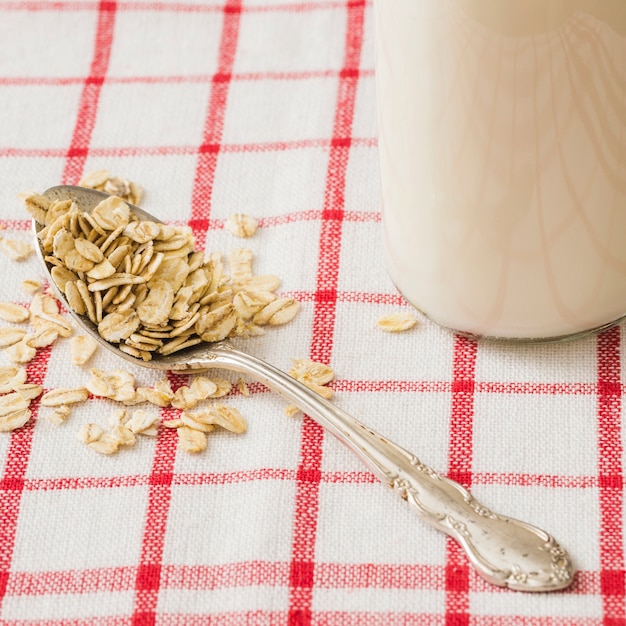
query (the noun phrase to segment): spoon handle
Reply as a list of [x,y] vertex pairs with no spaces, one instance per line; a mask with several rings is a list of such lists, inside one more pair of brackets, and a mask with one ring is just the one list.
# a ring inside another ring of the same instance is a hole
[[461,485],[440,475],[409,452],[363,424],[282,371],[256,357],[240,351],[227,344],[217,344],[193,366],[225,368],[248,374],[299,407],[305,413],[354,451],[373,472],[383,484],[389,486],[413,508],[421,518],[457,541],[480,576],[492,584],[522,591],[550,591],[566,588],[573,580],[573,568],[568,554],[551,535],[533,525],[495,513],[481,504]]

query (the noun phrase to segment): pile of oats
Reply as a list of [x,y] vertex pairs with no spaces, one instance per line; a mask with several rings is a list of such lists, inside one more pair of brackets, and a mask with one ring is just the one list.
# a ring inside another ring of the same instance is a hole
[[[106,169],[86,175],[78,184],[112,194],[88,214],[69,201],[50,201],[40,194],[26,194],[23,199],[30,214],[42,226],[39,237],[53,279],[74,311],[91,319],[102,337],[134,356],[148,361],[156,354],[170,354],[202,341],[213,342],[229,337],[249,337],[264,333],[263,326],[286,324],[298,314],[299,302],[276,295],[281,280],[273,275],[256,276],[253,271],[253,252],[246,248],[235,248],[224,261],[219,253],[205,254],[196,250],[190,229],[142,221],[133,215],[126,202],[138,205],[143,193],[141,187],[121,177],[112,177]],[[0,328],[0,345],[13,365],[0,368],[0,431],[10,431],[25,425],[31,417],[30,402],[39,396],[48,420],[57,425],[67,422],[74,406],[93,398],[106,398],[122,406],[111,413],[107,425],[83,424],[78,434],[79,440],[98,453],[109,455],[134,444],[140,436],[155,436],[160,426],[177,429],[179,446],[192,454],[207,449],[207,434],[220,427],[234,433],[245,433],[248,425],[238,409],[218,401],[230,393],[234,384],[221,378],[196,375],[174,392],[167,377],[148,387],[138,385],[133,374],[125,370],[90,369],[91,379],[75,387],[44,390],[41,386],[27,383],[25,364],[34,358],[38,349],[51,345],[60,338],[69,339],[72,364],[85,368],[99,344],[87,335],[73,336],[73,326],[60,312],[60,303],[38,279],[24,279],[22,289],[32,297],[29,306],[0,301],[0,318],[11,325]],[[328,384],[335,376],[331,367],[305,359],[297,359],[288,373],[327,399],[333,395]],[[257,232],[258,222],[246,214],[233,214],[225,223],[225,229],[238,238],[249,238]],[[15,260],[23,260],[33,251],[32,246],[0,238],[0,247]],[[159,409],[170,407],[178,411],[176,418],[162,421]],[[240,377],[234,385],[241,395],[249,396],[247,384]],[[289,406],[286,413],[293,415],[298,412],[297,406]]]
[[168,355],[201,342],[216,342],[229,337],[247,337],[262,334],[264,325],[278,325],[292,321],[300,306],[294,299],[280,297],[275,293],[281,282],[275,275],[253,276],[251,250],[240,248],[229,253],[230,275],[226,274],[221,254],[195,251],[192,230],[138,219],[121,197],[111,196],[99,203],[91,213],[82,211],[71,201],[50,201],[44,196],[36,194],[25,198],[26,209],[42,227],[39,233],[40,243],[54,281],[76,313],[87,316],[96,326],[100,335],[126,353],[147,361],[155,354]]

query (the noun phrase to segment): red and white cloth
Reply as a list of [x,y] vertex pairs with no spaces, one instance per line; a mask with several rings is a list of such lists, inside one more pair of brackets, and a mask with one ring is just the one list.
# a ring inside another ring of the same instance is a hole
[[[449,334],[425,320],[412,331],[391,336],[376,328],[379,315],[409,309],[385,275],[382,256],[376,136],[371,2],[360,0],[241,0],[190,1],[0,0],[0,237],[29,240],[31,227],[16,194],[80,180],[81,174],[102,168],[140,183],[147,190],[143,206],[162,219],[192,226],[200,246],[225,252],[242,244],[223,229],[225,217],[240,211],[259,218],[261,229],[246,243],[256,252],[257,273],[276,273],[283,279],[281,290],[303,302],[296,321],[244,344],[253,353],[286,370],[294,357],[330,363],[338,376],[333,385],[337,404],[463,484],[491,509],[532,522],[552,533],[569,550],[578,570],[574,585],[565,592],[531,595],[492,587],[478,578],[454,543],[421,522],[401,500],[380,485],[355,456],[307,418],[287,418],[284,401],[258,384],[229,400],[249,419],[246,435],[212,434],[207,452],[194,456],[179,450],[171,428],[111,457],[101,457],[75,439],[80,423],[106,420],[108,401],[94,399],[76,408],[66,425],[52,426],[35,402],[34,420],[14,433],[0,433],[0,622],[4,625],[331,625],[616,626],[626,623],[624,545],[624,429],[622,421],[626,349],[624,326],[571,343],[537,347],[476,343]],[[82,384],[89,373],[70,364],[68,343],[60,341],[28,365],[29,380],[47,389]],[[28,303],[20,281],[42,275],[35,256],[19,264],[1,255],[2,300]],[[121,365],[113,355],[99,351],[91,366],[109,370]],[[159,376],[137,367],[137,381],[147,386]]]

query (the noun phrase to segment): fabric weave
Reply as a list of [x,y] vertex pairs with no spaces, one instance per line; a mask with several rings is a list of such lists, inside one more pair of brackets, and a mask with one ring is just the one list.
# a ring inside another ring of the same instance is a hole
[[[249,421],[247,434],[211,433],[207,451],[194,456],[177,449],[176,433],[168,428],[111,457],[99,456],[75,439],[81,423],[104,423],[115,404],[98,397],[76,407],[67,423],[53,427],[36,401],[32,422],[11,433],[0,433],[0,623],[7,625],[146,625],[485,626],[616,626],[626,623],[624,544],[624,326],[569,343],[537,346],[477,343],[451,334],[424,320],[413,330],[392,336],[376,328],[379,315],[411,310],[387,278],[383,261],[377,152],[371,3],[360,0],[92,1],[0,0],[0,237],[30,241],[30,221],[15,194],[63,183],[76,184],[84,173],[103,168],[141,184],[146,192],[142,206],[165,221],[191,226],[200,248],[225,252],[245,244],[255,250],[255,272],[279,274],[282,294],[296,297],[303,306],[295,321],[240,345],[284,370],[304,356],[331,365],[337,376],[333,384],[336,404],[465,486],[489,508],[545,527],[570,551],[577,570],[574,585],[565,592],[531,595],[494,588],[477,576],[456,544],[423,523],[350,452],[307,417],[287,418],[284,401],[257,382],[228,399]],[[85,383],[90,373],[71,364],[68,340],[60,340],[28,364],[28,380],[49,389]],[[1,254],[2,300],[29,304],[21,280],[43,276],[36,257],[18,263]],[[239,211],[259,219],[258,234],[242,243],[223,229],[226,218]],[[122,365],[115,356],[100,349],[89,366],[111,371]],[[141,385],[153,385],[162,374],[139,367],[132,369]],[[187,377],[170,375],[173,387],[186,383]]]

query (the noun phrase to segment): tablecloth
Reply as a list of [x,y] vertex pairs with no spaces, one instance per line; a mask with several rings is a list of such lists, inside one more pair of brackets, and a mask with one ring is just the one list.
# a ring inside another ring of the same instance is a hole
[[[226,400],[248,420],[247,433],[211,432],[207,450],[193,455],[179,448],[175,430],[165,428],[110,456],[98,455],[76,438],[83,423],[106,423],[112,402],[95,396],[75,407],[65,423],[53,425],[39,399],[32,400],[32,419],[18,430],[0,433],[0,620],[2,624],[94,624],[336,625],[615,626],[625,623],[623,400],[626,350],[624,325],[584,339],[553,345],[513,345],[467,340],[422,319],[412,330],[391,335],[377,326],[379,316],[411,311],[387,277],[383,261],[377,152],[371,2],[360,0],[0,0],[0,235],[3,241],[31,241],[30,220],[18,195],[63,183],[76,184],[85,173],[103,169],[136,182],[146,191],[142,206],[165,221],[190,226],[201,249],[223,251],[244,246],[255,251],[255,272],[280,276],[280,293],[302,303],[294,321],[240,342],[247,350],[285,370],[302,357],[332,366],[334,403],[409,450],[439,472],[460,482],[488,507],[547,529],[570,552],[576,569],[574,585],[561,593],[527,594],[494,587],[478,577],[454,542],[423,523],[346,448],[306,416],[286,416],[285,401],[251,380],[246,394],[235,388]],[[48,390],[85,384],[90,367],[108,371],[121,367],[118,357],[100,349],[85,368],[72,364],[68,338],[42,348],[26,366],[29,381]],[[23,280],[45,278],[37,257],[15,260],[0,249],[1,300],[30,306]],[[225,229],[226,219],[237,212],[253,216],[260,225],[254,236],[242,242]],[[141,386],[154,384],[160,373],[126,364]],[[188,377],[170,374],[173,388],[186,384]],[[165,420],[177,416],[172,407],[161,410]],[[3,350],[0,365],[11,364]]]

